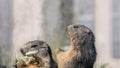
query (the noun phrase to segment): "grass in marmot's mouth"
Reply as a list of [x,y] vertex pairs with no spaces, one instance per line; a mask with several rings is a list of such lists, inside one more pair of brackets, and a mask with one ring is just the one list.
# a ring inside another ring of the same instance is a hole
[[37,53],[37,51],[30,51],[26,53],[26,56],[20,55],[22,56],[17,57],[17,62],[18,64],[19,62],[18,61],[21,60],[25,62],[27,65],[30,61],[34,61],[36,59],[33,57],[34,56],[32,55]]

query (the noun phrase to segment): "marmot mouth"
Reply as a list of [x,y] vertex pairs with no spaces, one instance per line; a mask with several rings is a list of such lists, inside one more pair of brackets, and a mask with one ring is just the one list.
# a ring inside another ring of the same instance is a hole
[[32,56],[38,53],[38,51],[36,50],[34,51],[29,51],[24,54],[27,56]]
[[34,56],[39,52],[36,50],[34,51],[29,51],[25,53],[26,54],[20,57],[19,58],[23,60],[26,64],[31,63],[36,63],[36,58]]

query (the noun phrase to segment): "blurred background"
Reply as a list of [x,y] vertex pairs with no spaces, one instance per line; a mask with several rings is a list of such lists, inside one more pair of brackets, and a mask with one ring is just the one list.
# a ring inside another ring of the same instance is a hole
[[71,24],[82,24],[88,26],[94,32],[96,39],[97,58],[95,65],[98,68],[102,65],[107,65],[106,68],[119,68],[120,66],[120,17],[120,0],[0,0],[0,68],[4,68],[1,66],[10,66],[15,58],[19,51],[19,48],[27,42],[33,40],[37,40],[35,39],[46,41],[51,47],[53,51],[53,55],[55,59],[55,57],[54,50],[58,47],[62,48],[67,50],[70,44],[69,39],[67,36],[66,31],[66,26],[70,25]]

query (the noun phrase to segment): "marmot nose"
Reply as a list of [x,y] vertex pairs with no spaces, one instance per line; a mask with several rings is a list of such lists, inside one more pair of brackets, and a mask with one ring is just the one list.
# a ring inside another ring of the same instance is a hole
[[67,25],[66,31],[68,31],[71,27],[73,25],[69,25],[68,27]]
[[21,48],[20,50],[23,55],[25,55],[24,49]]

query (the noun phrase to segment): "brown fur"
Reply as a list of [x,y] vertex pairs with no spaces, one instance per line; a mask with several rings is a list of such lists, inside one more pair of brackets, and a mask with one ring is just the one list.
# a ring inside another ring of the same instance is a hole
[[71,25],[67,27],[67,31],[70,38],[71,44],[71,46],[69,50],[64,52],[65,51],[62,51],[59,49],[56,50],[56,54],[58,62],[58,68],[93,68],[94,63],[96,59],[96,49],[94,45],[95,39],[92,31],[87,27],[83,25]]
[[20,50],[23,55],[26,55],[27,52],[32,51],[36,51],[37,49],[38,52],[32,56],[36,59],[35,60],[30,62],[31,63],[25,64],[26,63],[22,60],[18,60],[19,63],[16,64],[16,68],[57,68],[57,63],[53,60],[52,56],[51,49],[48,44],[43,41],[36,40],[34,41],[30,41],[23,46]]

